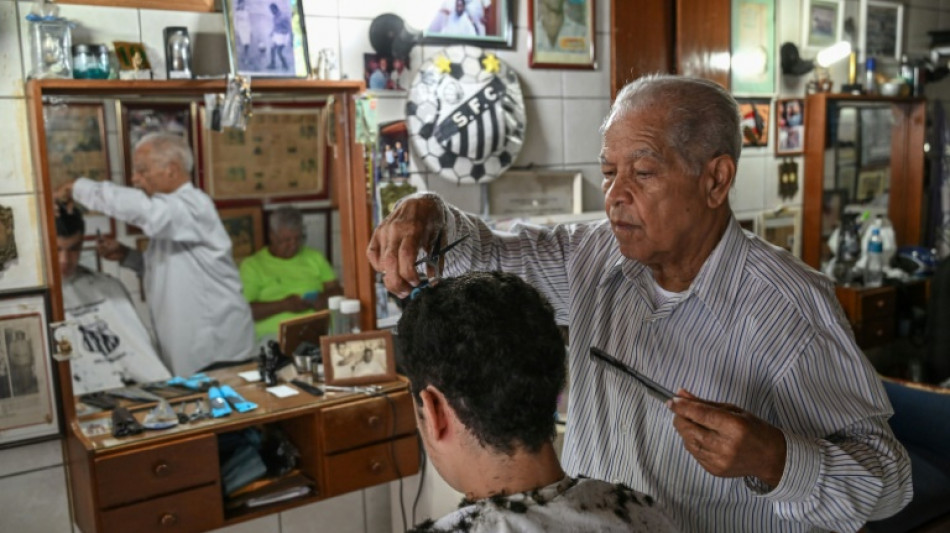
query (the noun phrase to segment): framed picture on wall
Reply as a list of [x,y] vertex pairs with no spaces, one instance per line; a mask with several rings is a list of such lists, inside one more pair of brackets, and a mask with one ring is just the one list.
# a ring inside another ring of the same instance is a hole
[[731,36],[733,55],[731,74],[731,89],[734,94],[771,94],[775,92],[774,85],[776,56],[774,43],[775,7],[773,0],[731,0],[732,26]]
[[110,180],[110,172],[104,114],[104,106],[100,104],[71,104],[48,104],[44,106],[44,123],[46,135],[47,157],[51,182],[50,187],[54,190],[60,185],[70,180],[83,177],[98,181]]
[[59,419],[55,398],[55,382],[51,359],[47,319],[49,310],[45,290],[0,298],[0,447],[53,437],[59,434]]
[[352,385],[390,381],[396,377],[392,335],[389,330],[379,330],[346,335],[321,336],[321,350],[323,357],[325,380],[327,385]]
[[740,125],[743,136],[743,147],[768,147],[768,142],[769,121],[771,116],[770,109],[771,105],[769,99],[755,98],[737,98],[740,117]]
[[431,13],[428,24],[423,32],[423,43],[428,44],[465,44],[487,48],[513,48],[513,32],[512,7],[515,0],[481,0],[477,1],[457,0],[423,0],[414,4],[414,9],[427,10]]
[[843,21],[844,17],[842,0],[805,0],[802,22],[804,47],[814,49],[827,47],[840,41],[842,37]]
[[530,68],[585,69],[595,69],[595,0],[553,1],[547,0],[528,0],[529,62]]
[[902,54],[903,24],[904,7],[902,3],[877,0],[861,0],[860,7],[861,39],[859,43],[860,49],[864,51],[864,57],[878,57],[891,58],[899,60]]
[[302,0],[224,0],[225,21],[230,59],[238,73],[255,77],[303,78],[309,76],[309,58],[302,4]]
[[581,214],[583,206],[582,196],[583,186],[583,174],[577,171],[541,170],[537,171],[509,171],[487,185],[488,189],[488,213],[494,218],[540,216],[571,214]]
[[805,129],[804,119],[805,115],[804,110],[805,100],[800,98],[793,99],[780,99],[776,101],[776,144],[775,151],[777,155],[795,155],[803,153]]
[[261,206],[246,206],[244,207],[235,207],[219,208],[218,212],[222,222],[232,242],[232,252],[235,262],[239,264],[242,259],[251,255],[263,247],[264,243],[264,228]]

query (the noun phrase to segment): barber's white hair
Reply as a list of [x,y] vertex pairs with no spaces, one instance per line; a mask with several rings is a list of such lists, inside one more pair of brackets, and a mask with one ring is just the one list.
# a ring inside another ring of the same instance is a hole
[[294,229],[303,232],[303,218],[300,210],[291,206],[283,206],[273,211],[269,216],[269,230],[274,231],[281,229]]
[[181,136],[165,132],[157,132],[147,134],[136,143],[135,149],[150,144],[153,148],[151,155],[154,162],[167,164],[173,161],[178,163],[185,174],[191,175],[193,170],[194,160],[192,151],[185,139]]
[[667,143],[687,165],[690,171],[698,175],[707,161],[722,154],[731,156],[737,164],[742,146],[742,136],[737,104],[732,95],[717,83],[704,79],[662,74],[650,74],[637,79],[624,86],[618,94],[601,128],[602,135],[618,120],[633,112],[650,108],[666,112]]

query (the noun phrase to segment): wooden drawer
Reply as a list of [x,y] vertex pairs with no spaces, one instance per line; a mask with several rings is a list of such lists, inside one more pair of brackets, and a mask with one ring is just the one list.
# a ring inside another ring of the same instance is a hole
[[212,433],[174,443],[161,445],[100,458],[95,460],[95,475],[97,482],[99,508],[107,508],[216,481],[219,475],[216,438]]
[[417,435],[411,435],[391,441],[325,457],[326,496],[333,496],[385,482],[416,473],[419,468],[419,447]]
[[206,531],[223,526],[222,498],[218,484],[212,485],[109,510],[101,514],[102,533],[123,533],[134,532],[139,533],[162,532],[186,533]]
[[880,292],[869,292],[861,296],[861,316],[864,323],[869,321],[893,316],[895,312],[896,300],[896,291],[891,290]]
[[858,345],[862,348],[871,348],[887,344],[892,341],[894,335],[895,325],[895,321],[894,317],[887,317],[880,320],[869,320],[855,327],[855,334]]
[[[391,395],[392,404],[382,397],[372,398],[348,405],[325,409],[322,416],[323,422],[322,433],[325,453],[332,453],[349,449],[401,435],[414,434],[416,426],[412,400],[408,392]],[[393,432],[394,413],[393,406],[395,407],[395,419],[396,431]]]

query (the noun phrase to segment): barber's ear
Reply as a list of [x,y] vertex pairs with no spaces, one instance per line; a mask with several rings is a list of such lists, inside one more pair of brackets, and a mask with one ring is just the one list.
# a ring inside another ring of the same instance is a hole
[[422,418],[420,421],[422,425],[421,429],[425,431],[431,442],[436,442],[445,438],[449,428],[450,418],[454,414],[441,391],[430,385],[421,391],[419,395],[422,403]]
[[730,190],[734,182],[736,171],[736,165],[734,160],[730,156],[723,154],[708,161],[702,177],[702,181],[706,197],[707,205],[712,208],[717,208],[727,201]]

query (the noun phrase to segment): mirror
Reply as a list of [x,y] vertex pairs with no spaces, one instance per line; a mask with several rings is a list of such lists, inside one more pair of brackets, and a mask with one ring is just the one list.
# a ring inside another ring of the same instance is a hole
[[[203,94],[147,96],[120,94],[101,98],[62,96],[46,99],[43,106],[46,157],[51,188],[80,175],[131,187],[133,146],[148,133],[167,132],[183,137],[195,152],[192,183],[211,197],[230,240],[236,266],[263,248],[276,255],[276,244],[268,241],[271,233],[286,241],[289,236],[271,231],[269,216],[282,207],[293,206],[302,212],[303,242],[291,235],[293,251],[284,256],[297,258],[301,245],[310,256],[326,260],[320,283],[304,291],[298,279],[292,291],[315,308],[325,308],[328,294],[342,294],[345,267],[340,210],[336,197],[341,165],[330,160],[333,122],[326,97],[268,93],[254,96],[254,111],[246,131],[211,132]],[[58,243],[64,317],[73,323],[71,369],[73,393],[77,396],[125,385],[130,380],[141,382],[165,379],[170,375],[150,345],[154,345],[152,319],[142,279],[134,272],[97,253],[97,240],[115,240],[133,251],[144,252],[150,240],[141,229],[95,212],[86,212],[81,237],[74,228],[55,228],[68,236],[50,236]],[[280,320],[302,315],[278,311],[259,316],[258,326],[269,321],[272,331],[255,326],[257,343],[276,337]],[[261,303],[288,296],[290,290],[278,289],[279,279],[271,276],[255,282],[268,288],[255,297]],[[257,353],[256,345],[248,348],[249,356]]]

